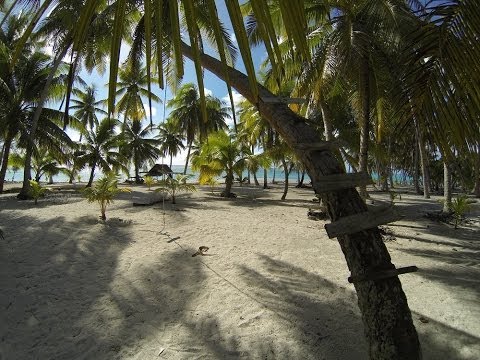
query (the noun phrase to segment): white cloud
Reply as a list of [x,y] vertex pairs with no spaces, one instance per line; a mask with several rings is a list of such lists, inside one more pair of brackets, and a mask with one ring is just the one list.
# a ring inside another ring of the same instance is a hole
[[231,34],[230,32],[230,40],[235,44],[237,44],[237,40],[235,35],[236,34],[232,32]]
[[213,94],[212,90],[208,89],[209,88],[204,88],[205,97],[206,96],[213,96]]
[[[235,90],[232,90],[232,95],[235,106],[238,106],[241,102],[245,100],[245,98]],[[228,94],[221,98],[222,102],[223,100],[226,104],[230,104],[230,99]]]
[[[144,105],[145,110],[146,114],[148,120],[150,116],[150,110],[148,104],[144,104]],[[153,106],[152,107],[152,117],[155,117],[157,113],[157,108]]]
[[[52,45],[45,45],[47,46],[43,47],[43,51],[48,55],[53,58],[58,54],[54,53],[54,50]],[[62,61],[69,64],[71,63],[71,55],[69,51],[63,58]]]
[[[232,90],[232,95],[235,107],[236,114],[238,111],[238,107],[241,102],[245,100],[245,98],[235,90]],[[226,103],[229,109],[230,114],[231,112],[230,103],[230,99],[228,94],[225,95],[225,96],[220,99]],[[227,126],[228,124],[230,128],[233,128],[233,118],[229,118],[231,119],[227,119]]]

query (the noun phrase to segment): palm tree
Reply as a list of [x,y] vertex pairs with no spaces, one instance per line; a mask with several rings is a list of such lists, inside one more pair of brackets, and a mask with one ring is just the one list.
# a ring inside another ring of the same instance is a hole
[[150,125],[149,125],[142,129],[140,121],[137,121],[125,126],[122,136],[122,141],[120,147],[120,153],[126,158],[131,160],[134,166],[135,180],[138,184],[141,182],[139,173],[140,169],[144,164],[153,162],[160,156],[161,152],[158,146],[160,141],[148,137],[152,129]]
[[130,192],[130,189],[125,188],[121,189],[118,188],[118,181],[114,173],[109,172],[96,182],[94,186],[85,188],[83,192],[89,203],[90,202],[98,202],[100,206],[101,216],[102,221],[106,221],[106,209],[109,204],[113,202],[114,197],[121,192]]
[[[39,97],[44,87],[51,68],[51,58],[33,47],[22,53],[16,63],[12,63],[12,56],[24,19],[19,15],[8,20],[5,30],[0,29],[0,46],[4,49],[0,53],[0,63],[5,64],[0,72],[0,99],[2,103],[0,110],[0,137],[4,140],[0,173],[0,192],[2,192],[11,147],[16,139],[21,142],[20,147],[31,148],[30,157],[33,152],[35,144],[43,137],[43,142],[62,138],[66,143],[71,140],[61,131],[58,124],[64,113],[53,109],[45,109],[39,119],[41,128],[34,138],[32,134],[33,119]],[[55,97],[57,88],[52,87],[51,95]],[[60,82],[60,78],[56,77],[52,83],[56,84]]]
[[86,143],[81,144],[78,154],[79,169],[88,164],[91,169],[89,180],[86,186],[91,187],[93,182],[95,171],[97,166],[102,169],[104,173],[114,170],[122,170],[128,174],[128,170],[125,165],[127,161],[125,157],[116,150],[121,143],[121,136],[115,134],[115,127],[121,124],[116,120],[105,118],[100,122],[98,127],[85,133],[85,139]]
[[165,179],[158,181],[159,188],[154,191],[158,192],[163,191],[167,191],[171,196],[172,204],[176,204],[176,194],[180,192],[192,192],[196,191],[196,187],[192,184],[188,184],[187,181],[190,175],[183,175],[177,174],[176,178],[170,177],[166,177]]
[[184,174],[186,174],[193,142],[197,138],[201,140],[206,138],[210,132],[215,131],[224,130],[228,128],[225,119],[229,117],[228,109],[224,105],[219,99],[210,96],[206,98],[206,105],[207,117],[206,122],[202,117],[202,107],[197,87],[191,83],[187,83],[180,88],[173,99],[168,102],[167,106],[172,109],[170,116],[171,121],[176,123],[183,133],[187,142],[187,154]]
[[185,149],[183,142],[184,138],[183,134],[179,131],[177,123],[170,118],[168,118],[167,121],[159,125],[159,132],[158,139],[161,144],[160,149],[163,155],[163,156],[170,155],[170,168],[172,168],[173,157],[178,155],[181,150]]
[[48,153],[46,149],[39,149],[34,155],[32,159],[32,169],[35,174],[35,181],[38,183],[44,175],[51,177],[61,172],[62,168],[59,162],[52,155]]
[[249,153],[248,148],[242,147],[241,144],[230,136],[224,131],[220,131],[209,135],[207,141],[201,146],[199,154],[192,158],[192,169],[200,172],[199,179],[200,183],[214,176],[219,176],[225,171],[225,182],[226,186],[224,191],[222,192],[222,196],[227,197],[236,197],[231,191],[235,175],[241,178],[242,172],[246,166],[244,154]]
[[[273,146],[274,131],[266,120],[261,117],[256,107],[246,100],[244,100],[239,105],[239,118],[240,122],[238,128],[238,139],[247,143],[251,148],[252,156],[254,153],[255,146],[263,149],[265,155],[256,158],[257,161],[246,161],[249,163],[253,164],[257,163],[264,168],[264,188],[268,188],[267,179],[267,170],[271,165],[272,161],[266,154],[267,150]],[[255,183],[257,184],[255,165],[251,169],[254,174]]]
[[[200,88],[203,89],[202,66],[228,82],[241,94],[253,103],[258,105],[259,112],[281,135],[302,161],[308,170],[314,186],[318,186],[323,176],[345,173],[343,167],[329,149],[313,149],[320,136],[317,130],[302,117],[292,112],[285,104],[268,102],[261,100],[267,98],[278,100],[273,94],[256,83],[254,68],[238,2],[230,0],[226,3],[248,76],[228,66],[227,51],[214,0],[202,2],[183,1],[186,29],[180,29],[180,8],[176,1],[163,2],[165,6],[160,14],[157,8],[152,10],[150,2],[145,0],[140,22],[144,25],[145,31],[138,32],[136,38],[146,40],[139,49],[145,49],[148,69],[152,53],[152,43],[155,37],[158,74],[163,74],[163,56],[172,53],[176,71],[180,76],[183,72],[182,53],[194,61]],[[420,347],[407,302],[398,277],[384,280],[359,282],[355,284],[372,358],[421,358]],[[458,65],[448,68],[449,73],[461,75],[458,79],[460,84],[467,84],[458,95],[469,100],[471,105],[478,109],[480,101],[474,89],[478,81],[467,76],[478,77],[477,61],[480,51],[477,39],[478,29],[476,18],[477,2],[473,0],[466,0],[459,2],[430,4],[430,8],[438,7],[440,12],[418,26],[423,29],[439,35],[449,33],[462,35],[448,38],[449,49],[458,59]],[[359,275],[394,267],[377,228],[373,228],[339,236],[338,240],[354,278]],[[329,18],[331,9],[322,4],[299,1],[278,1],[288,38],[301,60],[309,60],[308,47],[306,43],[307,14],[317,17]],[[110,102],[109,111],[112,112],[120,46],[124,32],[132,24],[128,21],[132,8],[126,0],[118,0],[107,3],[112,6],[116,5],[112,30],[110,82]],[[332,221],[336,222],[352,215],[367,212],[366,206],[354,188],[328,192],[323,197]],[[281,56],[276,56],[277,34],[271,27],[270,6],[264,1],[255,1],[256,7],[252,10],[266,27],[259,40],[268,44],[268,53],[273,62],[281,65]],[[104,4],[91,2],[82,13],[83,17],[72,43],[78,48],[84,44],[82,33],[96,15],[96,10]],[[220,54],[220,61],[202,52],[201,29],[215,40]],[[468,133],[478,132],[478,119],[468,116]],[[181,41],[181,30],[186,30],[190,38],[191,47]],[[422,43],[444,45],[443,41],[433,42],[431,36],[422,36]],[[450,124],[456,125],[454,129],[460,133],[463,128],[457,122],[460,118],[457,114]],[[381,1],[385,5],[378,14],[387,13],[391,8],[391,1]],[[369,7],[373,2],[365,0],[354,2],[359,7]],[[443,82],[442,89],[450,90],[455,81]],[[464,70],[471,67],[474,71],[466,75]],[[61,4],[69,4],[73,0],[62,0]],[[438,21],[439,17],[447,16],[447,21]],[[368,101],[364,101],[362,109],[366,111]],[[383,18],[379,16],[374,18],[382,23]],[[162,21],[161,14],[169,20]],[[441,88],[439,81],[434,88]],[[167,36],[169,41],[161,42]],[[414,13],[407,7],[406,12]],[[463,47],[456,47],[459,42]]]
[[126,63],[124,67],[120,68],[119,73],[119,77],[120,81],[117,82],[117,86],[116,95],[119,99],[116,106],[116,112],[124,116],[123,126],[126,126],[128,120],[133,122],[142,120],[146,118],[146,113],[143,102],[142,97],[147,97],[157,102],[161,102],[161,99],[150,91],[146,86],[148,85],[148,79],[145,68],[141,67],[141,63]]
[[[70,101],[74,104],[70,106],[70,109],[74,110],[74,116],[83,124],[84,128],[91,131],[94,127],[94,126],[98,126],[99,121],[98,120],[97,113],[104,115],[108,114],[99,106],[104,102],[100,100],[96,100],[96,89],[94,85],[89,86],[85,86],[84,91],[78,88],[73,88],[72,93],[78,98]],[[83,134],[81,131],[79,141],[81,143]]]
[[268,154],[269,158],[276,162],[281,163],[283,168],[284,174],[284,191],[282,195],[281,200],[285,200],[286,196],[288,192],[289,182],[289,177],[290,173],[294,166],[293,153],[289,147],[284,141],[277,137],[275,144],[268,150]]

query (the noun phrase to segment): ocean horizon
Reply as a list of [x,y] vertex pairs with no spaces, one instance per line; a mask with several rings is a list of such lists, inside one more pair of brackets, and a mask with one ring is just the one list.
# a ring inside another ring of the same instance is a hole
[[[283,182],[285,178],[283,170],[278,168],[270,168],[267,172],[267,178],[270,184],[274,178],[276,182]],[[5,179],[5,183],[18,182],[23,182],[23,169],[20,169],[15,172],[9,169],[6,173]],[[53,176],[53,183],[68,182],[70,178],[65,174],[61,173]],[[297,183],[302,174],[293,169],[289,175],[289,182],[293,183]],[[87,182],[90,176],[90,169],[82,169],[79,173],[80,177],[80,182]],[[192,171],[191,167],[187,167],[187,174],[191,176],[190,181],[194,182],[198,182],[199,173],[195,171]],[[172,165],[172,171],[175,173],[182,174],[186,165]],[[129,175],[122,173],[118,174],[120,181],[123,182],[129,177],[134,176],[134,172],[131,170]],[[264,172],[261,168],[256,174],[259,183],[263,183]],[[99,170],[97,170],[94,176],[94,180],[102,177],[103,173]],[[307,184],[311,181],[307,173],[305,174],[304,183]],[[40,178],[40,182],[48,182],[48,177],[44,175]],[[248,172],[244,170],[242,178],[248,177]],[[148,171],[148,169],[142,169],[140,175]],[[223,180],[222,176],[217,176],[217,180]],[[251,174],[251,182],[254,182],[253,174]],[[36,177],[32,170],[32,178]],[[78,177],[73,180],[78,183]]]

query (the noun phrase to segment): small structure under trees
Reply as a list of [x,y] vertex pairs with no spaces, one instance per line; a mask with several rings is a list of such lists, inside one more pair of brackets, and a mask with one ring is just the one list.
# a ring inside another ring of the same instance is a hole
[[155,164],[146,174],[145,172],[145,176],[159,177],[160,176],[166,175],[170,177],[171,179],[173,176],[173,172],[171,168],[168,165],[164,164]]

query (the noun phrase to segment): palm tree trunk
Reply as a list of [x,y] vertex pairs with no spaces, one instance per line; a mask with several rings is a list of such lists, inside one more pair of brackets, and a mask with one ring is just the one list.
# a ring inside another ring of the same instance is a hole
[[95,161],[92,166],[92,167],[88,183],[87,183],[86,187],[91,187],[93,183],[95,169],[96,167],[96,161]]
[[72,184],[75,176],[75,169],[73,164],[73,167],[69,177],[69,184]]
[[138,185],[140,183],[139,168],[137,161],[135,163],[135,170],[134,168],[135,174],[135,181]]
[[333,128],[331,119],[331,115],[328,106],[325,101],[322,100],[320,103],[320,110],[321,110],[324,127],[324,132],[325,140],[328,141],[332,141],[333,139]]
[[[361,311],[371,359],[421,359],[420,345],[407,301],[398,276],[378,281],[358,281],[354,283],[358,298],[358,304]],[[305,166],[315,187],[323,176],[345,173],[343,167],[329,150],[317,150],[305,151],[299,148],[297,144],[318,143],[319,135],[304,119],[289,109],[287,105],[267,103],[261,100],[265,97],[273,98],[273,94],[258,83],[259,97],[255,97],[251,89],[247,76],[232,68],[228,67],[230,84],[249,101],[258,105],[259,112],[281,135]],[[388,251],[377,227],[371,229],[337,237],[338,241],[352,275],[356,276],[394,268]],[[354,188],[327,192],[322,198],[327,207],[330,218],[334,222],[344,217],[368,211],[365,203]],[[220,78],[225,79],[224,64],[208,55],[202,53],[201,58],[202,65]],[[183,42],[182,47],[183,54],[191,59],[193,58],[191,48]]]
[[266,189],[268,188],[268,181],[267,170],[268,169],[264,168],[264,181],[263,188]]
[[418,132],[416,130],[415,132],[415,142],[413,148],[414,148],[413,157],[413,181],[416,193],[419,194],[421,193],[419,181],[419,148],[418,144],[419,144],[418,136]]
[[428,167],[428,160],[426,151],[426,147],[424,142],[423,133],[419,126],[418,121],[415,121],[416,131],[418,140],[418,144],[420,159],[421,166],[423,178],[424,198],[430,198],[430,179]]
[[[361,89],[360,93],[362,98],[361,101],[362,107],[360,123],[360,139],[359,162],[359,172],[368,173],[368,151],[370,128],[370,95],[369,68],[368,59],[363,59],[362,62],[363,62],[360,75]],[[366,189],[366,185],[359,186],[360,191],[360,195],[364,200],[369,196]]]
[[33,142],[35,138],[39,120],[46,100],[48,95],[53,78],[57,70],[68,50],[69,46],[64,46],[63,50],[58,54],[54,61],[53,65],[39,99],[37,107],[35,110],[33,117],[29,135],[30,141],[27,146],[25,156],[24,173],[22,189],[17,196],[18,199],[24,200],[30,198],[29,191],[30,193],[30,186],[29,181],[31,177],[31,163],[33,152]]
[[226,186],[224,191],[222,195],[223,196],[227,198],[232,196],[231,191],[233,184],[234,176],[232,172],[231,171],[227,171],[226,180],[225,179]]
[[285,200],[288,192],[289,180],[289,172],[288,165],[285,159],[286,158],[282,158],[282,163],[284,170],[285,177],[284,184],[284,191],[282,195],[281,200]]
[[2,143],[2,148],[0,152],[0,167],[3,163],[2,161],[3,157],[5,148],[5,142]]
[[474,182],[475,180],[474,187],[474,193],[475,197],[480,198],[480,144],[478,144],[477,147],[477,151],[474,155]]
[[2,156],[2,162],[0,170],[0,193],[4,192],[3,191],[4,184],[6,173],[8,166],[8,160],[13,139],[9,134],[8,134],[5,140],[4,145]]
[[194,140],[190,141],[188,145],[188,149],[186,159],[185,166],[184,170],[183,175],[186,175],[189,161],[190,154],[192,146],[193,141]]
[[297,185],[298,188],[302,188],[304,186],[305,170],[302,170],[301,175],[301,177]]
[[445,213],[449,213],[450,211],[452,199],[451,169],[451,165],[450,165],[448,160],[444,157],[443,166],[444,164],[444,195],[443,210],[441,210]]

